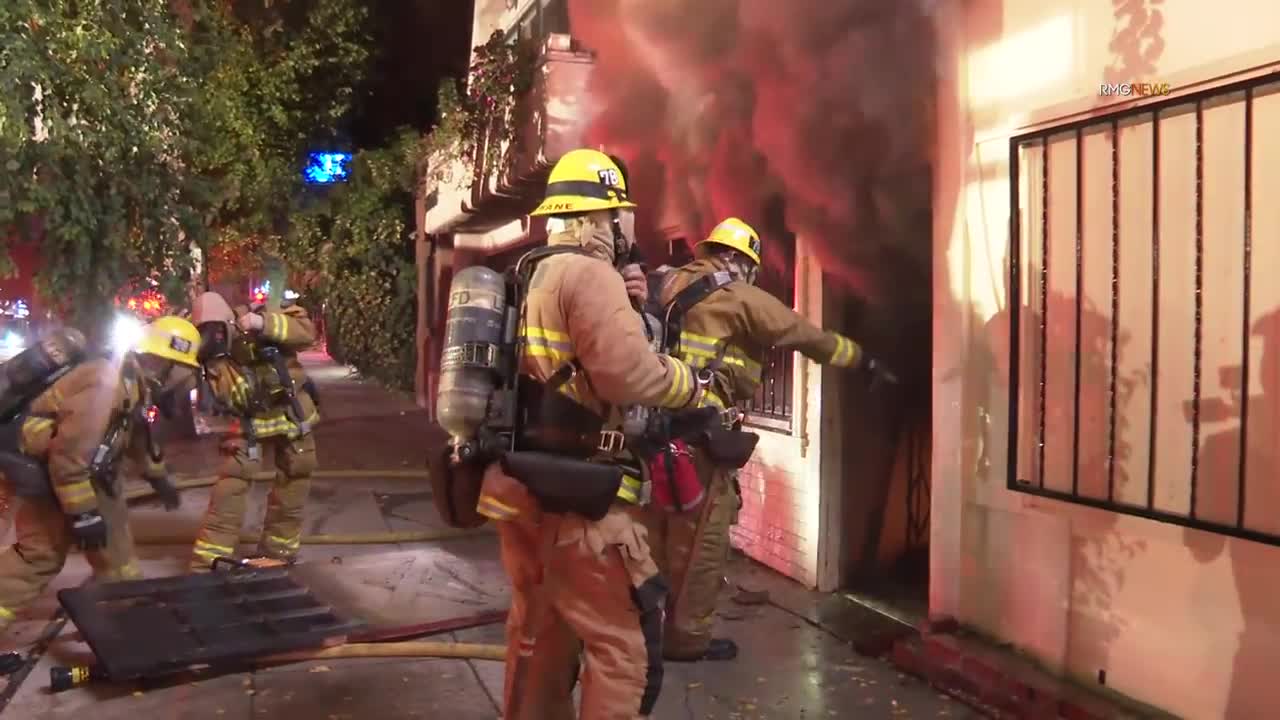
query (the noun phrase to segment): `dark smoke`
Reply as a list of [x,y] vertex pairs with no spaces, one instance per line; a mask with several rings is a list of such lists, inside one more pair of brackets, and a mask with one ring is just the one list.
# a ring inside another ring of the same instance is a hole
[[573,35],[598,55],[592,95],[598,109],[589,140],[627,158],[659,180],[637,185],[633,195],[645,206],[664,205],[667,216],[654,224],[679,227],[688,238],[701,237],[721,218],[736,214],[763,231],[768,261],[781,262],[767,243],[790,230],[809,242],[827,275],[868,306],[850,330],[866,338],[876,351],[917,367],[902,368],[927,384],[930,324],[930,184],[936,67],[930,9],[923,0],[573,0],[570,5]]

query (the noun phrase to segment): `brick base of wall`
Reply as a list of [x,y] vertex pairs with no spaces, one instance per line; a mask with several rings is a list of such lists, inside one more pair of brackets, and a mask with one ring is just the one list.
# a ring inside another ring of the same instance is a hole
[[808,517],[809,502],[816,503],[817,499],[809,494],[818,492],[818,483],[807,483],[803,471],[804,464],[799,452],[783,447],[769,447],[762,437],[762,448],[738,476],[744,502],[736,525],[731,532],[733,544],[749,557],[809,587],[816,587],[816,522]]

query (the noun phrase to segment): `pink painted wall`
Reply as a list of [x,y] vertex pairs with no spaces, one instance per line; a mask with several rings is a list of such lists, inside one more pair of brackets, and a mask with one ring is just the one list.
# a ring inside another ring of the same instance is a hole
[[[1104,669],[1108,687],[1187,718],[1274,718],[1280,693],[1272,674],[1280,659],[1280,548],[1007,491],[1009,304],[1020,302],[1027,337],[1038,331],[1040,259],[1024,247],[1023,298],[1007,297],[1010,182],[1022,183],[1022,235],[1040,232],[1040,152],[1024,153],[1019,178],[1010,178],[1008,137],[1035,126],[1098,114],[1116,100],[1097,96],[1100,82],[1168,82],[1176,93],[1280,64],[1275,4],[1240,0],[1221,3],[1036,0],[981,0],[939,5],[943,52],[936,173],[933,472],[930,608],[1012,643],[1054,669],[1093,683]],[[1105,497],[1107,475],[1114,463],[1117,498],[1146,501],[1148,469],[1154,466],[1156,507],[1186,512],[1193,430],[1183,404],[1193,393],[1194,125],[1186,116],[1162,120],[1160,228],[1159,404],[1151,414],[1150,128],[1120,129],[1121,245],[1116,458],[1107,457],[1111,307],[1111,135],[1086,135],[1083,145],[1083,289],[1080,492]],[[1247,522],[1275,532],[1280,504],[1274,485],[1280,458],[1280,330],[1267,319],[1280,309],[1280,285],[1255,278],[1249,318],[1243,316],[1241,277],[1243,109],[1237,97],[1205,109],[1203,407],[1223,411],[1201,411],[1199,507],[1201,516],[1224,519],[1234,512],[1240,419],[1224,408],[1234,399],[1219,374],[1236,362],[1248,322],[1252,356]],[[1073,139],[1049,143],[1049,282],[1045,463],[1039,468],[1035,427],[1020,423],[1019,475],[1059,489],[1070,486],[1071,450],[1076,289],[1075,147]],[[1280,268],[1280,173],[1273,162],[1257,159],[1254,169],[1253,268]],[[1259,91],[1255,112],[1255,159],[1280,157],[1280,93]],[[1023,418],[1032,418],[1039,388],[1027,377],[1020,400]],[[1041,349],[1024,343],[1021,363],[1039,365]],[[1154,456],[1145,444],[1151,422],[1158,428]]]

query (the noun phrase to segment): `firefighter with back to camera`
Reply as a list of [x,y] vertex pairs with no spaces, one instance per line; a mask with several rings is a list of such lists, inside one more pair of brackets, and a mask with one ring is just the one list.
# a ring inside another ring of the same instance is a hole
[[10,491],[20,499],[15,522],[16,542],[0,555],[0,628],[11,624],[19,611],[36,599],[61,570],[73,543],[85,550],[97,580],[110,581],[141,578],[129,525],[126,498],[119,474],[123,461],[135,466],[171,511],[179,505],[178,493],[169,478],[163,455],[152,435],[150,410],[163,396],[186,384],[197,364],[198,332],[188,321],[172,316],[158,318],[147,326],[135,347],[120,356],[91,357],[81,333],[68,327],[48,333],[0,369],[0,467]]
[[696,404],[702,385],[687,363],[654,352],[619,272],[635,247],[633,208],[622,167],[606,154],[585,149],[568,152],[551,170],[544,202],[532,214],[547,217],[548,245],[525,254],[507,280],[483,266],[461,270],[452,286],[438,406],[439,421],[452,436],[451,447],[433,455],[431,474],[437,506],[451,524],[471,527],[489,518],[497,522],[504,565],[514,587],[509,621],[503,716],[509,720],[563,720],[575,717],[571,695],[583,657],[580,718],[590,720],[648,718],[661,688],[661,632],[665,585],[651,557],[643,529],[628,510],[648,500],[642,465],[629,453],[620,431],[621,409],[636,405],[679,408]]
[[678,268],[666,268],[656,283],[664,336],[661,348],[714,377],[698,404],[715,412],[708,426],[695,422],[678,431],[668,412],[657,430],[649,458],[655,501],[636,511],[646,525],[657,562],[671,584],[664,636],[665,658],[678,661],[733,659],[739,650],[730,638],[711,638],[711,626],[729,552],[729,531],[742,504],[736,473],[749,461],[758,436],[742,431],[740,405],[754,396],[761,381],[761,368],[767,352],[774,348],[797,351],[818,363],[868,371],[877,379],[896,382],[896,378],[848,337],[814,326],[785,303],[755,285],[761,261],[761,242],[755,230],[737,217],[722,221],[694,250],[695,260]]
[[286,300],[280,310],[268,310],[264,303],[232,308],[221,295],[209,291],[196,299],[191,316],[202,336],[200,402],[213,411],[233,417],[232,428],[220,445],[223,465],[193,549],[190,565],[191,572],[207,572],[218,557],[234,557],[244,518],[250,482],[270,464],[275,470],[256,556],[290,563],[299,553],[305,506],[317,461],[313,428],[319,419],[315,389],[299,361],[297,353],[315,344],[315,328],[305,308]]

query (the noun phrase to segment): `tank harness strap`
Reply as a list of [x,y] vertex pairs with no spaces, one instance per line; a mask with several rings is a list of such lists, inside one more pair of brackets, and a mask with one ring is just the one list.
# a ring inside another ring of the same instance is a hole
[[680,334],[684,317],[692,308],[716,291],[733,282],[733,277],[729,272],[721,270],[702,276],[676,294],[665,308],[663,348],[669,353],[678,351],[680,344]]
[[[123,407],[115,409],[112,413],[108,427],[95,451],[88,468],[90,477],[94,484],[109,497],[115,498],[117,493],[115,482],[118,458],[123,445],[128,439],[135,413],[139,409],[130,401],[127,391]],[[135,367],[130,363],[126,363],[122,370],[122,378],[125,385],[137,383],[138,379]]]

